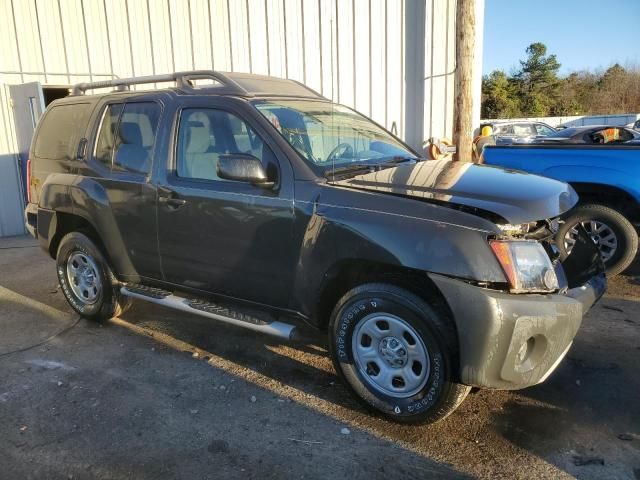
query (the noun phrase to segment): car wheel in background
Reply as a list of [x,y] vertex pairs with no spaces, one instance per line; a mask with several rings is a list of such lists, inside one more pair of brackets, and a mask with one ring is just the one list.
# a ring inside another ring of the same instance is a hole
[[614,276],[625,270],[634,261],[638,247],[638,235],[634,227],[621,213],[607,206],[596,204],[584,204],[576,207],[567,214],[558,232],[558,246],[564,256],[570,254],[577,235],[577,224],[582,224],[586,231],[598,246],[608,276]]
[[395,421],[406,423],[431,423],[443,419],[457,408],[469,392],[470,387],[455,382],[457,363],[456,333],[450,321],[417,296],[393,285],[372,283],[363,285],[353,289],[344,295],[332,312],[329,334],[330,346],[333,362],[339,375],[359,400],[367,407],[382,414]]
[[59,245],[56,258],[58,279],[63,293],[71,307],[85,318],[100,321],[118,316],[128,309],[132,300],[120,294],[117,282],[103,255],[97,247],[85,234],[78,232],[73,232],[64,236]]

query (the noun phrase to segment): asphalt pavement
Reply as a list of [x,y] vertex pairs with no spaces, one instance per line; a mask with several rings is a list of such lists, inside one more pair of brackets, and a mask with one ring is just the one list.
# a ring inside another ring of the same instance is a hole
[[609,292],[588,314],[567,358],[544,384],[516,392],[479,391],[470,395],[456,412],[435,426],[400,426],[370,415],[353,400],[334,374],[323,337],[287,342],[138,301],[122,318],[100,325],[82,319],[69,308],[57,286],[53,262],[28,236],[0,240],[0,478],[116,478],[306,478],[392,479],[399,478],[603,478],[640,479],[640,267],[612,281]]

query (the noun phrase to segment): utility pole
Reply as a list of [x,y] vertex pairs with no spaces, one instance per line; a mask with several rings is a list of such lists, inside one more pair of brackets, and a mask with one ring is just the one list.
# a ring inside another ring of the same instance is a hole
[[456,5],[456,68],[454,77],[455,91],[453,136],[453,142],[457,149],[453,159],[457,161],[472,162],[473,120],[473,75],[476,17],[476,0],[457,0]]

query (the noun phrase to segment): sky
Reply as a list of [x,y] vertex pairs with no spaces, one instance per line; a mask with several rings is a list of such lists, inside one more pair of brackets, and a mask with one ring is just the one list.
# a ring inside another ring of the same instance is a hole
[[486,74],[496,69],[502,69],[508,73],[519,66],[519,60],[525,57],[526,46],[535,42],[543,42],[547,47],[548,53],[555,54],[562,65],[560,73],[564,75],[577,70],[605,68],[617,62],[624,66],[630,64],[640,66],[640,0],[485,0],[485,15],[483,61],[483,73]]

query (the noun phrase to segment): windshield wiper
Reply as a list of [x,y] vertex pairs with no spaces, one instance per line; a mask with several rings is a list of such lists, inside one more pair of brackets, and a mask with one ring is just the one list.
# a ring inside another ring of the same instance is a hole
[[412,161],[420,161],[421,159],[414,157],[397,156],[389,158],[389,159],[379,163],[351,163],[351,164],[331,169],[326,172],[326,176],[334,176],[364,172],[373,172],[392,167],[397,164]]
[[422,160],[423,159],[415,157],[409,156],[400,156],[402,155],[398,156],[391,157],[378,165],[392,165],[400,163],[402,163],[410,161],[414,161],[418,162]]
[[371,172],[375,171],[378,165],[369,163],[353,163],[346,166],[339,167],[330,169],[326,172],[326,176],[334,176],[345,174],[362,172],[363,171]]

